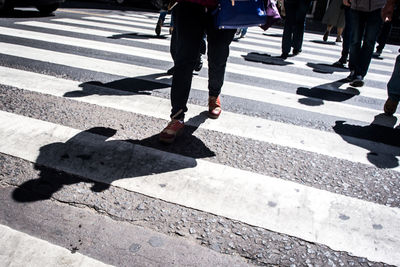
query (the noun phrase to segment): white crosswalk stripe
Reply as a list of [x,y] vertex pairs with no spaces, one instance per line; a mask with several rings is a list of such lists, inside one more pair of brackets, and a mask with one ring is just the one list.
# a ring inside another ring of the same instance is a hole
[[[400,209],[319,189],[294,182],[205,160],[169,153],[111,138],[105,142],[102,137],[92,134],[79,139],[81,130],[0,110],[0,153],[101,182],[181,205],[327,246],[334,250],[347,252],[358,257],[365,257],[372,261],[400,265],[400,229],[398,225]],[[373,85],[354,90],[345,83],[338,86],[331,83],[346,77],[347,71],[326,76],[313,73],[307,63],[330,64],[340,55],[340,46],[336,45],[330,49],[311,41],[321,39],[320,35],[307,33],[305,37],[304,52],[288,61],[292,65],[276,68],[246,61],[242,57],[251,52],[280,54],[280,38],[267,38],[261,30],[251,29],[242,41],[232,43],[231,53],[222,94],[227,97],[269,105],[282,109],[288,108],[297,112],[306,112],[319,120],[329,116],[345,121],[359,122],[363,125],[371,124],[382,111],[381,105],[387,97],[385,86],[390,77],[396,54],[384,53],[384,61],[372,61],[370,71],[366,78]],[[154,13],[128,13],[122,15],[86,16],[79,18],[58,18],[44,21],[25,19],[16,23],[11,27],[0,26],[0,35],[8,38],[0,41],[0,56],[65,67],[74,70],[94,72],[121,77],[133,77],[170,86],[172,80],[165,73],[165,66],[172,65],[169,49],[169,39],[152,39],[128,38],[129,34],[154,35],[154,27],[157,17]],[[371,153],[387,156],[400,163],[400,150],[395,140],[383,142],[361,137],[341,135],[331,129],[323,130],[305,125],[295,125],[284,120],[276,120],[224,110],[219,120],[207,120],[198,127],[205,131],[221,133],[294,150],[298,153],[310,153],[351,163],[363,169],[372,167],[381,170],[367,157]],[[0,64],[0,85],[58,98],[68,98],[69,93],[83,91],[82,86],[97,93],[70,99],[78,103],[96,105],[130,113],[140,114],[154,118],[168,120],[170,100],[152,95],[129,94],[119,95],[105,85],[86,84],[78,79],[74,80],[38,73],[35,69],[11,67]],[[84,147],[100,157],[111,157],[127,154],[130,158],[119,166],[100,166],[94,169],[80,162],[60,161],[57,157],[70,144]],[[345,94],[353,101],[330,101],[313,95],[308,98],[297,92],[302,88],[327,93]],[[135,162],[146,157],[156,159],[154,163],[174,168],[152,172],[142,166],[136,167]],[[193,78],[193,90],[207,93],[206,60],[204,70]],[[198,104],[188,104],[187,121],[192,120],[207,108]],[[6,240],[16,233],[0,225],[1,237]],[[119,59],[120,56],[149,61],[148,65]],[[57,143],[60,150],[44,155],[44,150]],[[400,178],[398,165],[387,170],[394,177]],[[374,124],[389,128],[388,119]],[[314,105],[304,105],[305,99],[322,103]],[[267,33],[280,34],[281,29],[273,28]],[[62,47],[72,47],[73,53],[61,51]],[[30,40],[25,45],[9,40]],[[109,55],[107,59],[96,57],[96,53]],[[84,258],[81,264],[96,264]],[[83,51],[93,51],[88,56]],[[192,127],[198,125],[188,122]]]

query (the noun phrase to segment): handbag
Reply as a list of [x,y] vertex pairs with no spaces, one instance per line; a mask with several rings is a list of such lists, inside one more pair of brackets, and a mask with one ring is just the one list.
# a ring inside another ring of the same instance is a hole
[[278,8],[277,8],[275,0],[264,0],[264,2],[266,9],[267,16],[265,24],[264,24],[261,26],[260,26],[264,31],[271,27],[274,24],[281,20],[281,17]]
[[215,12],[215,23],[218,29],[235,29],[248,27],[253,26],[260,26],[264,24],[266,20],[267,16],[264,6],[263,0],[235,0],[234,5],[232,5],[232,0],[219,0],[218,6]]

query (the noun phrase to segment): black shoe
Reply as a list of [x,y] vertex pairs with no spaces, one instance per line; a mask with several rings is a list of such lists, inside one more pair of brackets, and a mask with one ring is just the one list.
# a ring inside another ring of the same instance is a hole
[[323,40],[325,43],[328,39],[329,33],[330,32],[326,31],[323,37]]
[[364,81],[362,76],[360,75],[356,75],[354,79],[350,84],[350,86],[357,87],[362,87],[364,85]]
[[173,75],[174,73],[174,66],[172,67],[169,69],[168,68],[167,74],[169,75]]
[[295,56],[302,52],[301,48],[300,50],[294,49],[293,49],[293,56]]
[[280,58],[284,60],[288,58],[288,53],[282,53],[280,56]]
[[343,62],[339,60],[339,61],[333,63],[332,66],[339,68],[345,68],[345,63],[343,63]]
[[356,77],[355,78],[355,74],[354,70],[352,71],[351,71],[349,76],[345,78],[347,79],[344,79],[348,82],[350,82],[354,81]]
[[162,22],[160,21],[158,21],[155,29],[155,32],[157,36],[160,36],[161,32]]
[[198,72],[199,71],[202,69],[203,63],[201,57],[200,57],[198,61],[197,60],[196,64],[194,68],[194,71]]

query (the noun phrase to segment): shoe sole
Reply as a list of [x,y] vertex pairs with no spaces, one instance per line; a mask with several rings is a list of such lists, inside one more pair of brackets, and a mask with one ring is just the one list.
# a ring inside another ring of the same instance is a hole
[[217,115],[214,114],[210,112],[208,112],[208,117],[212,119],[218,119],[221,113],[221,112]]

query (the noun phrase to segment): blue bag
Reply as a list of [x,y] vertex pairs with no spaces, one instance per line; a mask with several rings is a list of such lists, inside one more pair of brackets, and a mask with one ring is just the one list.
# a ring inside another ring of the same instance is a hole
[[260,26],[265,24],[267,19],[267,15],[264,7],[263,0],[235,0],[235,4],[232,6],[231,0],[219,0],[218,8],[217,8],[215,17],[216,23],[217,28],[222,29],[232,29],[243,28],[253,26]]

